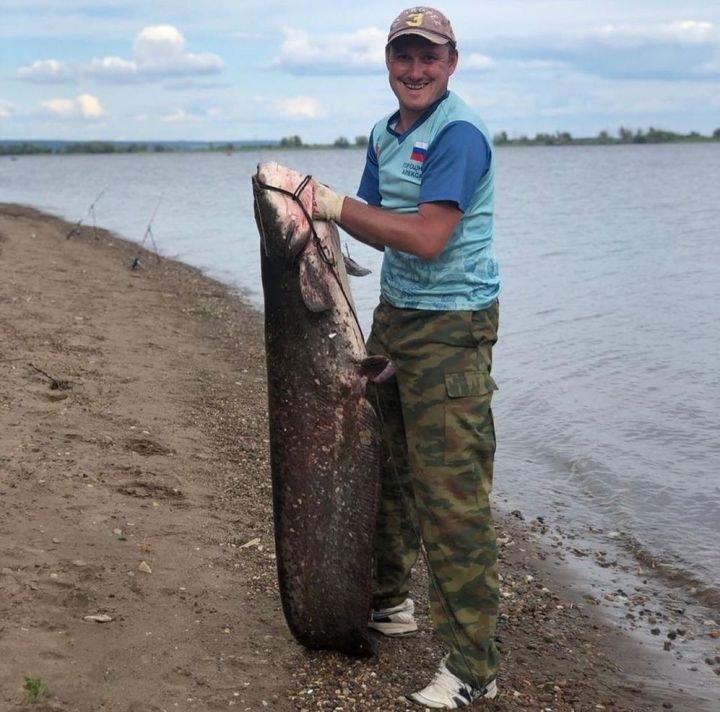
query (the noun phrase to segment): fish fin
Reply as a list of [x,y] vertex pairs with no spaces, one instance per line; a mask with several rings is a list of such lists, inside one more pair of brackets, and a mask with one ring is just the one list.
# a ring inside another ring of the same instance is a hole
[[350,257],[346,255],[343,255],[344,262],[346,271],[349,275],[358,277],[365,276],[371,273],[371,270],[363,267]]
[[392,361],[385,356],[381,355],[374,355],[364,358],[360,364],[360,369],[361,375],[366,377],[371,382],[381,384],[386,383],[396,377],[397,370]]
[[333,298],[327,280],[327,269],[321,262],[316,252],[306,250],[300,262],[299,271],[300,288],[303,300],[307,308],[312,312],[320,312],[329,310],[333,305]]

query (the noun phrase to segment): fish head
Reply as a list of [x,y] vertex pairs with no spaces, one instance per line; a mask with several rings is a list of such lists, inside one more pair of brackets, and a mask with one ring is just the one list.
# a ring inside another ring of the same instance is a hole
[[309,176],[305,176],[275,162],[266,162],[258,165],[257,172],[252,178],[255,218],[261,236],[263,253],[268,260],[292,264],[304,250],[310,238],[312,229],[311,221],[313,198],[313,188]]

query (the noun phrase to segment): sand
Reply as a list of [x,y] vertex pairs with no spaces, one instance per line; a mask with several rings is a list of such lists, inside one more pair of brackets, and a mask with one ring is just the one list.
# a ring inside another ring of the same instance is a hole
[[[381,641],[378,657],[363,662],[328,652],[307,652],[294,641],[285,625],[277,590],[273,542],[262,316],[232,290],[179,263],[160,259],[100,229],[83,227],[68,237],[72,225],[24,206],[0,205],[0,526],[0,710],[151,712],[166,710],[416,710],[402,695],[426,683],[443,653],[429,623],[423,571],[419,566],[416,597],[421,631],[410,639]],[[503,658],[498,700],[473,708],[499,710],[703,710],[690,691],[655,683],[653,658],[576,599],[556,577],[528,525],[511,516],[500,523],[503,599],[498,639]]]

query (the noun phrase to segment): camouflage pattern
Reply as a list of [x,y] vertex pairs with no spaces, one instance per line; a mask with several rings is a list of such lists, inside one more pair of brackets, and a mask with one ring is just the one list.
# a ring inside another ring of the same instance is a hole
[[436,311],[397,309],[382,301],[375,311],[372,331],[367,345],[369,354],[383,354],[391,358],[398,370],[397,382],[377,386],[367,395],[381,416],[385,445],[380,509],[375,550],[373,609],[399,605],[409,594],[411,568],[420,552],[414,527],[418,526],[428,557],[432,576],[443,593],[439,597],[434,584],[429,585],[433,625],[451,652],[446,665],[455,675],[476,686],[495,678],[499,660],[494,641],[499,595],[496,540],[489,499],[492,484],[495,437],[491,405],[492,392],[497,388],[491,376],[492,348],[497,339],[499,309],[497,303],[482,311]]

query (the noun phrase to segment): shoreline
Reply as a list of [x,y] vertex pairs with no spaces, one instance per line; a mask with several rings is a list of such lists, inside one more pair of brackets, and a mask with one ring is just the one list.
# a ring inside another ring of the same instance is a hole
[[[235,291],[182,264],[162,259],[99,228],[81,227],[78,235],[65,239],[73,224],[21,206],[0,205],[0,358],[8,369],[6,389],[0,398],[1,538],[10,544],[0,566],[0,598],[4,621],[0,629],[0,656],[5,660],[0,697],[9,710],[160,710],[178,703],[180,709],[263,709],[263,699],[273,709],[405,710],[414,709],[399,696],[428,681],[441,652],[430,630],[421,569],[416,588],[421,633],[413,639],[381,642],[379,657],[369,662],[302,650],[291,640],[280,611],[274,571],[261,314]],[[487,709],[618,710],[704,710],[705,701],[694,696],[701,681],[720,679],[709,666],[673,676],[667,651],[650,649],[604,620],[598,604],[582,598],[557,554],[574,546],[560,540],[548,544],[544,521],[525,522],[508,513],[499,519],[503,584],[502,617],[498,632],[503,659],[499,699]],[[48,682],[49,695],[30,707],[23,700],[22,675],[37,676]],[[113,617],[105,624],[85,620],[87,614]],[[708,645],[708,655],[720,653],[718,640]],[[669,638],[673,654],[683,641]],[[140,254],[142,269],[128,269]]]

